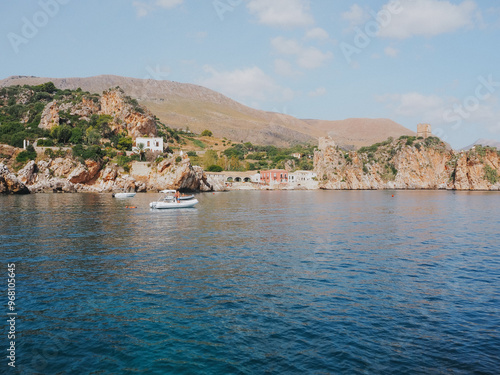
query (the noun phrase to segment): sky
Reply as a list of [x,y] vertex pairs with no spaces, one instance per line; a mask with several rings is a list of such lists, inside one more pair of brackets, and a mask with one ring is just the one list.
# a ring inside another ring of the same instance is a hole
[[305,119],[339,120],[349,118],[389,118],[414,131],[419,123],[430,123],[434,133],[457,149],[468,145],[480,138],[500,140],[500,3],[492,0],[368,0],[349,1],[337,0],[22,0],[0,2],[0,79],[15,75],[50,77],[86,77],[105,74],[193,83],[210,88],[253,108],[283,113]]

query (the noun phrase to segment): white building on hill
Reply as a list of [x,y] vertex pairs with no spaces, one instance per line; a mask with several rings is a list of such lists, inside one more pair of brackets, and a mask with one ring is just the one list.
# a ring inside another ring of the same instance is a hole
[[143,144],[144,146],[144,150],[149,150],[153,152],[157,151],[162,152],[163,152],[163,138],[159,137],[137,137],[135,142],[136,146],[132,148],[134,152],[139,150],[139,144]]

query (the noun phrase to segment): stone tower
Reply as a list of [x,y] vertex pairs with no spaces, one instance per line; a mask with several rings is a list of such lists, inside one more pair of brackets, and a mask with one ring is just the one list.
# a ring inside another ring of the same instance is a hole
[[335,147],[336,145],[334,140],[329,136],[327,137],[319,137],[319,144],[318,149],[321,151],[326,150],[328,146],[329,147]]
[[418,124],[417,127],[417,137],[423,137],[424,139],[432,136],[431,125],[429,124]]

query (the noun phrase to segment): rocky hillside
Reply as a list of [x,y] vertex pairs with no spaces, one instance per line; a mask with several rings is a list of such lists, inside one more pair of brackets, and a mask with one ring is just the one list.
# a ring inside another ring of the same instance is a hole
[[257,144],[285,147],[298,143],[309,143],[316,144],[318,138],[329,135],[334,135],[338,143],[351,148],[366,146],[391,136],[397,138],[402,135],[414,135],[413,132],[388,119],[352,119],[337,121],[303,120],[287,115],[257,110],[247,107],[211,90],[197,85],[166,81],[147,80],[105,75],[87,78],[46,78],[19,76],[14,76],[0,81],[0,87],[16,85],[39,85],[52,80],[57,88],[75,90],[79,88],[92,93],[100,93],[109,88],[119,86],[126,94],[145,106],[165,124],[173,128],[189,129],[199,134],[205,129],[210,129],[216,137],[229,139],[236,142],[242,141]]
[[65,157],[47,158],[35,161],[30,161],[20,170],[15,174],[5,165],[0,162],[0,193],[7,194],[24,194],[44,192],[89,192],[100,193],[122,191],[134,191],[141,192],[171,189],[194,191],[210,191],[213,187],[209,184],[201,167],[193,167],[186,156],[181,160],[177,160],[173,157],[144,166],[142,173],[136,173],[111,162],[90,160],[81,161],[66,155]]
[[14,86],[0,89],[0,142],[19,147],[23,145],[17,139],[31,139],[47,136],[53,131],[60,133],[61,143],[66,143],[71,137],[74,144],[82,143],[83,139],[90,136],[96,138],[94,143],[100,143],[102,138],[110,138],[114,136],[129,136],[133,139],[139,136],[155,136],[157,132],[157,122],[155,116],[127,95],[119,88],[110,89],[105,91],[100,95],[80,90],[59,90],[50,82],[36,86]]
[[333,141],[323,141],[321,149],[315,153],[314,160],[315,169],[322,188],[327,189],[445,189],[468,190],[500,190],[500,151],[494,148],[478,146],[467,152],[457,152],[447,149],[446,145],[437,138],[431,137],[424,140],[406,136],[396,140],[389,140],[359,149],[357,152],[341,150]]
[[314,120],[306,120],[309,124],[322,131],[325,135],[335,139],[337,145],[345,149],[351,150],[355,150],[361,147],[368,146],[378,142],[382,142],[390,137],[396,139],[402,136],[414,136],[417,134],[388,119],[373,119],[353,118],[350,119],[334,121]]
[[494,147],[498,149],[500,149],[500,142],[495,140],[481,138],[477,140],[472,144],[461,149],[462,151],[466,151],[471,149],[472,147],[477,146],[485,146]]

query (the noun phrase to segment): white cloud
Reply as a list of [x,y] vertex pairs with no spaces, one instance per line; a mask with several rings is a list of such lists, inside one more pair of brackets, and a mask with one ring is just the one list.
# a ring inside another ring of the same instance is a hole
[[356,4],[355,4],[353,5],[352,5],[349,11],[342,13],[342,18],[350,23],[351,26],[357,26],[362,24],[367,21],[370,17],[369,13],[364,9],[360,6]]
[[308,47],[302,51],[300,55],[297,56],[297,61],[298,65],[304,68],[309,69],[314,69],[322,66],[329,60],[333,58],[333,54],[330,52],[325,53],[316,48],[312,47]]
[[157,0],[152,2],[143,2],[135,1],[132,3],[136,10],[138,17],[143,17],[147,15],[158,7],[166,9],[170,9],[182,4],[185,0]]
[[285,60],[281,59],[276,59],[274,62],[274,68],[276,73],[283,76],[294,76],[301,75],[302,73],[298,71],[294,70],[291,63]]
[[394,58],[398,56],[399,52],[400,51],[392,47],[386,47],[384,50],[385,54],[390,57],[392,57]]
[[327,92],[327,91],[324,87],[320,87],[315,90],[308,93],[308,96],[311,97],[317,97],[325,95]]
[[325,64],[325,62],[333,58],[333,54],[330,52],[323,52],[314,47],[305,47],[297,41],[292,39],[287,39],[283,37],[276,37],[271,40],[271,44],[278,53],[285,55],[292,55],[296,57],[297,63],[301,68],[312,69],[317,68]]
[[307,31],[305,37],[306,39],[310,39],[325,40],[329,39],[329,34],[323,29],[319,27],[317,27]]
[[426,95],[415,92],[401,94],[389,94],[374,97],[378,101],[384,103],[391,113],[389,117],[402,117],[410,119],[417,122],[426,122],[436,126],[440,126],[451,131],[455,132],[466,127],[483,127],[492,132],[500,132],[500,124],[498,120],[500,117],[500,111],[498,107],[499,100],[498,96],[494,95],[483,100],[473,95],[468,96],[462,99],[454,97],[441,97],[437,95]]
[[442,113],[445,104],[443,99],[436,95],[425,95],[415,92],[409,92],[411,93],[399,94],[392,94],[376,96],[376,101],[388,103],[388,108],[392,109],[395,115],[407,117],[413,117],[420,116],[427,113],[432,113],[439,109]]
[[256,15],[260,23],[271,26],[275,26],[288,28],[299,27],[305,27],[314,24],[314,19],[310,12],[310,0],[248,0],[247,7],[251,14]]
[[204,31],[199,31],[201,32],[196,32],[188,33],[186,36],[199,42],[203,41],[208,36],[208,32]]
[[399,96],[399,104],[396,113],[403,116],[416,116],[425,113],[433,112],[442,108],[443,108],[444,102],[442,98],[436,95],[428,95],[428,96],[415,92],[411,92]]
[[231,71],[218,71],[214,68],[210,66],[205,66],[203,70],[211,76],[200,81],[200,84],[222,93],[233,99],[245,101],[263,101],[272,99],[285,100],[291,100],[293,93],[290,89],[284,88],[280,86],[269,76],[264,73],[260,68],[256,67],[242,69],[238,69]]
[[136,1],[135,2],[134,0],[133,5],[136,9],[137,15],[139,17],[143,17],[147,15],[152,9],[151,5],[144,3]]
[[169,9],[177,6],[182,4],[184,0],[156,0],[156,5],[157,5],[163,8]]
[[[459,4],[454,4],[449,1],[437,0],[399,0],[401,12],[391,15],[390,21],[379,30],[378,36],[397,39],[405,39],[414,36],[425,36],[430,37],[445,33],[454,32],[463,28],[473,27],[478,14],[476,3],[472,0],[466,0]],[[391,1],[383,7],[388,8]]]
[[283,37],[276,37],[271,40],[271,44],[276,51],[281,54],[290,55],[299,55],[303,49],[299,42],[295,40],[291,39],[287,39]]

